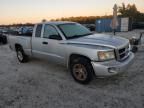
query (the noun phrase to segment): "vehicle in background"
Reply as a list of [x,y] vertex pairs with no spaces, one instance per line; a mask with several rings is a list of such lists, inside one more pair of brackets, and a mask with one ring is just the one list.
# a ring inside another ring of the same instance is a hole
[[141,32],[139,38],[133,37],[130,39],[130,43],[132,47],[133,48],[131,48],[133,53],[136,53],[138,50],[139,46],[144,46],[144,32]]
[[96,24],[82,24],[91,31],[95,31],[96,26],[94,25]]
[[5,44],[7,44],[7,40],[6,31],[2,29],[0,31],[0,43]]
[[132,24],[132,28],[135,29],[144,29],[144,22],[136,22]]
[[32,35],[30,36],[21,36],[11,35],[11,33],[8,37],[8,40],[10,48],[14,51],[16,51],[18,60],[23,63],[28,61],[30,57],[34,57],[43,58],[49,61],[50,61],[66,66],[70,71],[74,79],[78,82],[84,84],[90,82],[95,75],[98,77],[106,77],[118,74],[126,71],[133,61],[134,57],[134,55],[130,50],[130,45],[129,40],[119,37],[115,37],[111,35],[99,34],[94,34],[89,30],[80,24],[73,22],[43,22],[41,23],[35,24]]
[[19,29],[18,27],[17,33],[18,31],[18,35],[26,35],[24,36],[28,35],[26,36],[32,36],[33,28],[34,27],[20,27]]

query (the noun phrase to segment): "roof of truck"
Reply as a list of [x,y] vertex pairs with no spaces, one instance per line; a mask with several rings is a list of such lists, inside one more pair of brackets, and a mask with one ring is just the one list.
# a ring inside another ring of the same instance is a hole
[[64,21],[51,21],[47,22],[42,22],[37,24],[50,24],[57,25],[69,23],[74,23],[76,22]]

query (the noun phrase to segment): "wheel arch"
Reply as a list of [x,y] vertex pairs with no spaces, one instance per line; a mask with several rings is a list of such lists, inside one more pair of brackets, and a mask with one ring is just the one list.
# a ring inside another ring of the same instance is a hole
[[[87,84],[92,80],[95,75],[95,73],[93,69],[93,67],[91,63],[91,59],[88,57],[84,55],[78,54],[72,54],[69,56],[69,60],[68,64],[69,62],[68,68],[72,75],[74,79],[78,82],[82,84]],[[79,62],[83,64],[83,66],[85,66],[86,71],[87,69],[87,76],[85,80],[86,81],[81,81],[75,77],[73,70],[74,63],[79,63]],[[70,62],[73,61],[74,60],[74,62]]]
[[23,49],[22,45],[16,43],[15,45],[15,49],[17,53],[17,58],[18,56],[18,51],[20,51],[23,57],[24,58],[20,60],[18,57],[18,60],[22,63],[28,62],[29,58],[28,57],[25,53]]
[[16,43],[15,46],[15,50],[19,49],[17,48],[22,48],[22,46],[18,43]]
[[90,58],[84,55],[80,54],[71,54],[68,59],[67,66],[69,70],[69,68],[72,60],[73,60],[77,58],[84,58],[88,60],[90,63],[91,59]]

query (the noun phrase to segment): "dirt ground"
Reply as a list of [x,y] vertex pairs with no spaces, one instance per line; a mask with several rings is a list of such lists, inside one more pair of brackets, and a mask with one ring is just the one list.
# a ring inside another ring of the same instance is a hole
[[[82,85],[75,82],[66,68],[61,66],[50,63],[47,61],[36,59],[31,59],[31,61],[25,64],[19,63],[16,57],[16,54],[9,49],[8,45],[0,45],[0,108],[144,108],[144,49],[141,48],[139,52],[135,54],[135,59],[133,65],[123,74],[114,77],[102,79],[94,79],[90,84],[86,85]],[[137,32],[135,31],[132,32],[118,33],[119,35],[124,36],[130,36]]]

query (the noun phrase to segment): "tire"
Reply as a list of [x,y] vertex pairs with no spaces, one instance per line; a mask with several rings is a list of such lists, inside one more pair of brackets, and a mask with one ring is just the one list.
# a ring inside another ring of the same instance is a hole
[[2,37],[0,37],[0,43],[2,43]]
[[135,53],[138,51],[138,47],[137,46],[133,46],[132,48],[132,52]]
[[5,37],[3,37],[2,42],[3,44],[7,44],[7,38]]
[[85,58],[81,57],[73,60],[72,61],[70,64],[70,71],[72,75],[72,76],[76,82],[77,81],[79,83],[83,84],[87,84],[93,79],[94,73],[92,66],[89,60],[88,60]]
[[19,59],[19,62],[23,63],[28,62],[28,56],[26,55],[21,47],[18,47],[16,50],[18,61]]

